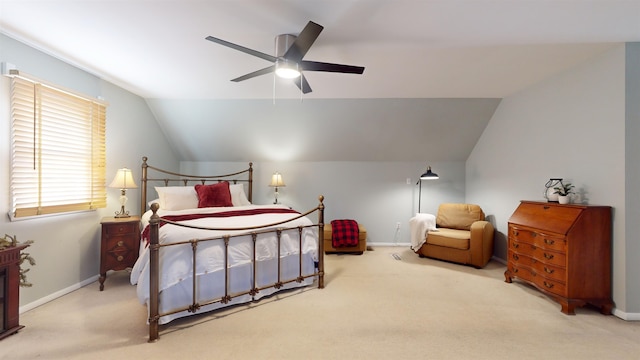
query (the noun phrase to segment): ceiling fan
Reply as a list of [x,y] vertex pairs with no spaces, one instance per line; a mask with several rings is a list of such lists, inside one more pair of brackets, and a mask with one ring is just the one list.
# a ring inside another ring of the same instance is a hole
[[323,29],[324,27],[311,21],[310,20],[298,36],[288,34],[278,35],[275,40],[275,56],[269,55],[262,52],[251,49],[217,38],[211,36],[205,37],[208,40],[228,47],[263,59],[274,63],[273,65],[247,74],[231,80],[231,81],[238,82],[253,78],[262,75],[274,72],[281,77],[293,79],[298,88],[305,94],[312,91],[310,86],[303,74],[303,71],[315,71],[360,74],[364,73],[364,67],[348,65],[302,60]]

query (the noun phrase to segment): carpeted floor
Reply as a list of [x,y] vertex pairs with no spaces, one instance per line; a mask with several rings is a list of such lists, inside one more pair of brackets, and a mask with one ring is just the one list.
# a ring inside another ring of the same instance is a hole
[[605,316],[590,308],[576,310],[577,316],[562,315],[559,305],[522,283],[506,284],[503,277],[504,265],[493,262],[482,270],[419,257],[405,247],[377,247],[361,256],[347,255],[330,255],[326,257],[326,289],[309,288],[282,293],[256,303],[179,320],[161,328],[161,339],[155,343],[147,343],[146,308],[137,301],[134,287],[128,284],[127,272],[109,273],[103,293],[95,283],[21,315],[21,324],[27,326],[17,334],[0,341],[0,359],[492,359],[640,359],[640,322],[626,322],[613,316]]

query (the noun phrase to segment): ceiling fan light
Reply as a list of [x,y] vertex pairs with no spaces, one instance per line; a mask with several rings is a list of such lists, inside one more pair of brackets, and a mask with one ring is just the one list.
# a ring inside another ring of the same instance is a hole
[[294,64],[290,63],[286,60],[279,60],[276,64],[276,68],[275,72],[278,77],[289,79],[293,79],[299,77],[301,74],[297,68],[297,64],[293,63]]

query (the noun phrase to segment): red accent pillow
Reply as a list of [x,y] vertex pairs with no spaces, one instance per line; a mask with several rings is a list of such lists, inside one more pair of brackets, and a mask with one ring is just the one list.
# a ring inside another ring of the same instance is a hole
[[198,208],[213,207],[229,207],[233,206],[228,182],[226,181],[208,185],[203,185],[199,184],[195,185],[195,190],[198,196]]

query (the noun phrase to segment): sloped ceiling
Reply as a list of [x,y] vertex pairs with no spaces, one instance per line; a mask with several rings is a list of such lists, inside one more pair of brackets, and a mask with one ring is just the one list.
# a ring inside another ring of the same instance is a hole
[[170,140],[180,158],[196,161],[376,161],[465,161],[498,104],[499,99],[338,99],[276,100],[275,104],[270,100],[205,100],[148,100],[164,130],[171,135]]
[[[640,41],[640,1],[595,0],[589,1],[507,0],[361,0],[309,1],[215,0],[119,1],[97,0],[0,0],[0,31],[144,97],[182,160],[230,161],[235,160],[336,160],[373,161],[427,159],[444,161],[466,159],[501,99],[624,42]],[[204,40],[209,34],[271,55],[275,35],[298,33],[310,19],[326,27],[304,59],[366,66],[364,75],[305,73],[314,91],[302,97],[294,85],[266,75],[236,84],[228,80],[269,65],[263,60]]]

